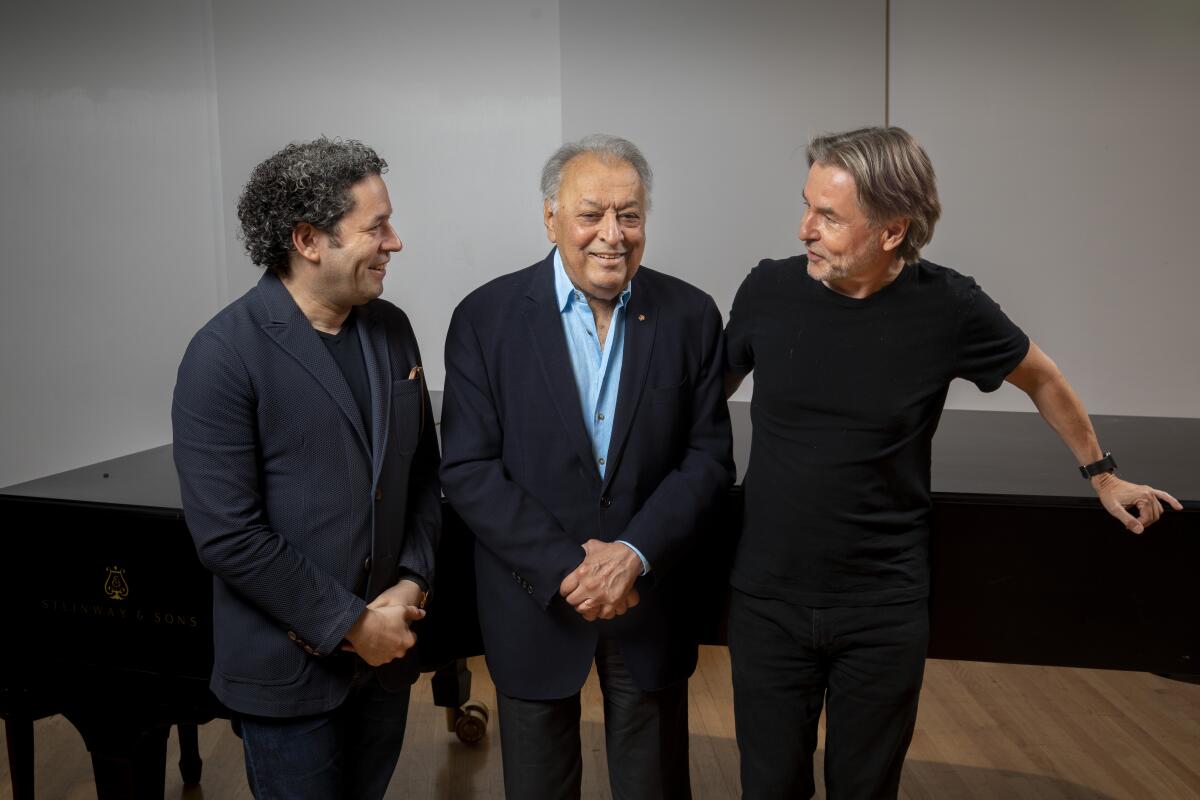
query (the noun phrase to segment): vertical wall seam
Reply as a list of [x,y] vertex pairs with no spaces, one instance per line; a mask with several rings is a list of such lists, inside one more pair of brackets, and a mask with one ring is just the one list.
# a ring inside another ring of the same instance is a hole
[[890,8],[890,0],[885,0],[884,72],[884,123],[885,127],[890,125]]
[[556,0],[558,28],[558,78],[559,82],[558,93],[560,130],[558,140],[559,144],[566,141],[566,104],[563,91],[564,75],[563,65],[566,60],[566,55],[563,50],[564,44],[564,28],[562,4],[561,0]]
[[215,277],[216,301],[215,310],[222,308],[232,300],[229,289],[227,241],[228,237],[222,178],[223,162],[221,146],[218,89],[217,81],[215,12],[213,8],[213,0],[206,0],[203,35],[205,47],[208,126],[207,134],[209,150],[211,201],[214,231],[215,262],[213,266]]

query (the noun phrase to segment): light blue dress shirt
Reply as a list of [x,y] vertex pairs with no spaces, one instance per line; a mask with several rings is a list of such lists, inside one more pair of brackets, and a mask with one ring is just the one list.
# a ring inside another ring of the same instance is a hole
[[[605,474],[622,368],[624,350],[625,310],[631,294],[631,286],[627,285],[619,296],[605,341],[600,343],[593,314],[584,294],[574,286],[567,275],[558,249],[553,253],[556,295],[575,381],[583,413],[583,420],[590,439],[596,466],[602,478]],[[629,542],[618,540],[633,550],[642,562],[644,576],[649,570],[649,563],[641,552]]]

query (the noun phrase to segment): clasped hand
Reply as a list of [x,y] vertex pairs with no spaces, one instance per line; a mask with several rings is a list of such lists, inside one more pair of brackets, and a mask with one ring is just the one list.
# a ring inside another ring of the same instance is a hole
[[416,643],[416,637],[410,624],[425,617],[426,612],[419,607],[421,590],[417,584],[408,580],[403,580],[386,590],[369,604],[346,636],[346,640],[341,649],[356,653],[370,666],[380,666],[405,655]]
[[641,561],[631,548],[619,542],[607,542],[591,539],[582,545],[586,555],[578,567],[565,577],[560,585],[560,594],[585,620],[608,619],[621,615],[638,604],[639,596],[634,584],[642,569]]

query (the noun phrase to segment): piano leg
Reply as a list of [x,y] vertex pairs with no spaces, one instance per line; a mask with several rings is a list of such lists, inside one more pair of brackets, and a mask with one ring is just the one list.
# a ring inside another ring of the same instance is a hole
[[9,764],[9,771],[12,788],[12,796],[14,800],[34,800],[34,753],[33,718],[25,715],[12,714],[5,717],[5,727]]
[[75,714],[67,712],[66,716],[80,732],[91,754],[98,800],[163,800],[164,793],[166,753],[169,725],[152,724],[139,727],[134,720],[129,725],[110,718],[98,718],[89,713]]
[[457,709],[466,703],[469,698],[471,685],[471,673],[467,668],[465,659],[458,659],[453,662],[445,665],[436,670],[431,681],[434,706]]
[[203,763],[199,754],[198,743],[198,728],[197,724],[181,723],[177,726],[180,751],[179,767],[184,785],[193,786],[200,784]]

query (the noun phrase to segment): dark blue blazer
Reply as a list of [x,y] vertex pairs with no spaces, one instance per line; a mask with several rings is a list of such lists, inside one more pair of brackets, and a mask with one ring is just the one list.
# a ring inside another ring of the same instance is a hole
[[[678,573],[672,573],[705,515],[715,507],[733,480],[730,424],[722,384],[722,319],[711,297],[685,282],[643,267],[636,273],[625,315],[624,357],[606,474],[601,480],[585,425],[555,294],[552,255],[538,264],[490,282],[466,297],[453,314],[446,346],[447,375],[442,418],[443,452],[442,485],[448,499],[475,534],[478,605],[489,670],[500,691],[524,699],[562,698],[578,691],[587,677],[601,628],[615,638],[639,687],[649,691],[690,676],[696,664],[696,646]],[[585,556],[580,545],[589,539],[630,541],[652,564],[652,573],[637,580],[641,604],[616,620],[587,623],[558,594],[560,582]]]
[[[424,380],[407,376],[421,360],[407,315],[387,301],[375,300],[355,310],[371,394],[371,420],[367,426],[336,362],[279,279],[267,272],[253,289],[221,311],[193,337],[179,368],[172,410],[174,450],[186,521],[203,564],[214,573],[214,665],[210,688],[224,704],[241,713],[279,717],[320,713],[336,707],[345,699],[358,657],[337,649],[368,602],[408,572],[432,582],[434,549],[440,529],[437,440]],[[415,659],[405,658],[379,670],[385,685],[409,683],[416,673]]]

